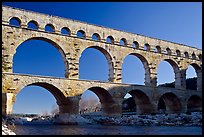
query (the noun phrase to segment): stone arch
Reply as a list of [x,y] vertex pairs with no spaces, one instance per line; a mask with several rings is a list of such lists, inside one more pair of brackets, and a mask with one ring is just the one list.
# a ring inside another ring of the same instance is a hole
[[[92,39],[97,41],[101,41],[101,38],[99,34],[98,33],[94,33],[93,32]],[[94,39],[95,36],[96,39]]]
[[[17,21],[19,25],[17,25],[18,27],[21,27],[21,20],[18,17],[13,17],[9,19],[9,25],[13,25],[11,23],[12,20],[14,20]],[[15,26],[16,26],[16,25]]]
[[166,48],[166,53],[167,55],[171,55],[171,49],[170,48]]
[[184,53],[184,57],[189,58],[189,54],[186,50]]
[[139,59],[142,63],[145,71],[145,82],[144,80],[145,84],[146,85],[147,85],[151,83],[150,78],[150,73],[149,64],[146,58],[144,58],[146,57],[141,54],[137,53],[131,53],[127,55],[126,55],[123,60],[122,65],[124,63],[124,59],[129,55],[132,55],[139,58]]
[[172,67],[174,71],[175,77],[175,88],[179,88],[181,85],[180,81],[181,81],[180,73],[178,64],[176,62],[174,59],[165,59],[165,58],[159,62],[157,67],[157,71],[158,71],[158,67],[160,63],[160,62],[165,61],[169,63]]
[[110,93],[105,89],[101,87],[96,86],[92,87],[91,87],[86,90],[89,90],[95,93],[98,97],[101,103],[101,106],[102,114],[105,115],[112,113],[114,113],[114,111],[112,105],[115,103]]
[[63,35],[67,35],[70,36],[71,32],[69,28],[67,27],[63,27],[61,30],[61,34]]
[[[77,37],[85,38],[84,39],[86,38],[86,34],[85,31],[81,30],[78,30],[76,36],[77,34]],[[80,36],[80,35],[81,35],[82,36]]]
[[147,43],[145,43],[144,46],[144,50],[146,51],[150,51],[150,47],[151,48],[149,44]]
[[139,49],[139,43],[136,41],[135,40],[132,44],[132,47],[136,49]]
[[97,46],[91,46],[89,47],[84,49],[80,54],[79,61],[80,61],[81,56],[83,52],[87,49],[92,48],[97,50],[101,52],[106,58],[108,65],[109,68],[108,73],[109,73],[108,76],[108,80],[111,82],[113,82],[114,78],[114,71],[113,66],[114,68],[112,58],[109,52],[101,47]]
[[155,52],[160,53],[161,53],[161,47],[157,45],[155,49]]
[[180,50],[177,49],[176,52],[176,54],[179,58],[181,55],[181,54]]
[[31,38],[27,38],[26,40],[19,42],[15,48],[15,52],[13,54],[12,61],[12,65],[13,67],[15,53],[18,47],[23,43],[30,40],[41,40],[49,43],[55,47],[60,53],[64,63],[65,73],[65,77],[68,77],[68,75],[67,75],[69,71],[67,70],[69,70],[68,65],[68,61],[67,61],[65,52],[62,48],[62,47],[52,40],[44,37],[29,37]]
[[198,64],[194,63],[190,63],[187,67],[186,70],[187,70],[189,65],[191,65],[195,70],[197,77],[197,90],[200,91],[201,91],[202,87],[202,70],[200,66]]
[[202,111],[202,101],[201,97],[200,97],[197,95],[193,95],[189,97],[187,101],[187,112],[200,111]]
[[132,90],[128,92],[134,99],[136,106],[136,112],[139,114],[148,114],[154,111],[153,108],[152,104],[151,103],[150,99],[147,94],[146,94],[142,91],[138,89],[133,89],[135,90]]
[[[51,24],[46,24],[45,29],[46,32],[55,32],[55,27]],[[46,31],[47,27],[51,29],[52,30],[47,30]]]
[[36,28],[34,29],[38,30],[39,26],[37,22],[38,21],[32,20],[27,23],[27,28],[32,29],[34,28],[30,28],[29,25],[30,24],[36,25],[35,26]]
[[47,90],[53,95],[56,100],[57,105],[58,103],[59,109],[59,113],[63,113],[68,110],[63,109],[65,108],[63,107],[69,105],[69,103],[72,103],[68,100],[67,99],[61,90],[52,84],[45,82],[32,82],[30,83],[26,83],[28,84],[21,86],[23,87],[20,87],[16,93],[16,95],[24,88],[30,86],[38,86],[43,88]]
[[[112,44],[114,44],[114,38],[110,35],[106,38],[106,42]],[[109,38],[110,42],[108,42],[108,40]]]
[[159,99],[158,102],[158,110],[159,108],[163,108],[163,106],[161,107],[161,105],[164,105],[163,103],[165,103],[165,106],[166,110],[163,112],[168,113],[180,113],[182,109],[181,107],[181,103],[179,99],[175,94],[171,92],[167,92],[167,93],[162,94]]
[[125,38],[121,38],[120,41],[120,45],[126,46],[127,44],[127,40]]

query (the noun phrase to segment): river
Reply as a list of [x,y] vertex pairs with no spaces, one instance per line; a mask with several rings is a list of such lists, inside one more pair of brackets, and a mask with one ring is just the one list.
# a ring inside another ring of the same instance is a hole
[[15,130],[14,132],[18,135],[202,135],[202,127],[200,126],[194,126],[196,127],[188,126],[138,126],[122,126],[96,125],[15,125]]

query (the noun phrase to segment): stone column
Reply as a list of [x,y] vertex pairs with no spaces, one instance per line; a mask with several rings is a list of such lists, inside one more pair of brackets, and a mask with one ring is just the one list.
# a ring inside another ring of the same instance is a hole
[[180,89],[186,89],[186,70],[182,69],[182,70],[175,72],[175,88]]
[[100,105],[102,105],[102,115],[107,116],[120,116],[122,113],[122,101],[124,101],[120,98],[113,98],[114,102],[104,102]]
[[13,105],[15,101],[16,97],[17,96],[13,93],[2,93],[2,115],[12,114]]
[[150,69],[150,74],[148,74],[146,70],[145,75],[145,85],[155,87],[157,86],[157,75],[156,66],[154,65],[149,65]]
[[120,60],[116,60],[114,64],[114,68],[113,66],[114,71],[113,69],[114,74],[112,82],[119,83],[123,82],[122,81],[122,61]]
[[197,91],[202,92],[202,70],[200,69],[196,71],[197,75]]
[[64,100],[60,102],[57,102],[57,103],[59,106],[59,113],[62,114],[66,114],[64,113],[72,115],[73,114],[77,114],[75,115],[79,114],[79,103],[80,97],[76,96],[72,97],[68,97]]

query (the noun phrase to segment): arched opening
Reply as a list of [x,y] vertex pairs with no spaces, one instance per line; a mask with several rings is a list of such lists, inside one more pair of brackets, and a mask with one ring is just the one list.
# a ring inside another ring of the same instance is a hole
[[166,106],[164,101],[163,98],[161,98],[159,99],[158,108],[158,113],[165,113],[166,109]]
[[77,30],[77,37],[82,38],[84,38],[85,40],[86,36],[86,35],[84,31],[83,30],[79,30],[78,32]]
[[136,113],[136,106],[134,98],[132,96],[132,94],[131,96],[128,92],[124,97],[124,99],[122,103],[122,112],[123,114],[127,113],[131,113],[132,114]]
[[198,83],[198,81],[197,76],[200,75],[196,73],[200,73],[201,76],[201,71],[199,66],[198,65],[193,63],[194,64],[190,64],[187,69],[186,72],[186,89],[198,90],[197,89],[199,84],[200,85],[200,83]]
[[157,53],[161,53],[161,47],[160,46],[156,46],[155,51]]
[[113,81],[113,64],[112,59],[110,55],[107,51],[100,47],[96,46],[92,46],[84,50],[81,55],[79,62],[79,78],[82,79],[96,80],[107,81]]
[[79,113],[83,115],[84,114],[90,114],[101,115],[101,104],[100,100],[96,94],[90,90],[86,90],[81,96],[81,98],[79,102]]
[[139,43],[136,41],[134,41],[132,45],[133,48],[138,49],[139,49]]
[[[136,89],[137,90],[132,90],[127,93],[125,97],[125,99],[122,104],[124,106],[126,106],[126,108],[123,107],[123,112],[136,112],[138,114],[148,114],[153,112],[153,108],[151,102],[149,98],[143,91]],[[130,111],[127,111],[128,110]]]
[[51,76],[60,77],[64,77],[65,73],[68,72],[68,63],[66,60],[65,55],[63,51],[57,44],[50,40],[45,38],[40,37],[36,37],[27,40],[20,44],[17,48],[13,58],[13,72],[15,73],[19,73],[35,75]]
[[180,50],[176,50],[176,54],[179,58],[181,55]]
[[127,44],[127,40],[124,38],[123,37],[120,41],[120,45],[126,46]]
[[70,28],[64,27],[61,29],[61,34],[65,35],[70,36],[71,33],[69,29]]
[[59,105],[64,104],[62,103],[65,99],[65,98],[61,91],[59,89],[52,85],[47,83],[32,83],[23,88],[17,95],[16,97],[16,101],[13,106],[13,114],[27,114],[46,115],[55,115],[62,111]]
[[114,38],[112,36],[108,36],[106,40],[107,43],[114,44]]
[[21,23],[21,20],[20,19],[16,17],[12,17],[9,21],[9,25],[16,26],[16,27],[20,27]]
[[181,111],[181,104],[179,99],[175,94],[171,93],[167,93],[163,94],[160,98],[158,102],[158,112],[161,113],[180,113]]
[[188,99],[187,104],[187,112],[196,112],[199,111],[197,112],[202,111],[202,100],[199,96],[195,95],[193,95]]
[[125,57],[124,61],[123,59],[122,70],[122,83],[134,84],[145,85],[147,83],[149,83],[148,79],[149,75],[149,71],[148,64],[147,60],[141,55],[136,53],[132,53]]
[[179,71],[178,66],[173,60],[169,59],[165,59],[159,63],[157,70],[157,86],[161,86],[175,88],[175,80],[177,83],[176,79],[176,76],[180,74],[178,73]]
[[[79,108],[81,108],[85,107],[85,110],[81,109],[80,113],[83,114],[102,115],[106,114],[105,115],[112,113],[113,113],[113,108],[111,106],[114,102],[111,95],[108,92],[108,91],[103,88],[99,87],[91,87],[83,93],[80,101]],[[84,104],[82,103],[85,103],[85,100],[88,100],[88,103]],[[85,106],[89,104],[89,106]],[[86,98],[88,99],[85,99]]]
[[166,53],[164,54],[171,55],[171,51],[170,48],[166,48]]
[[101,39],[99,34],[95,33],[92,35],[92,39],[96,41],[100,41]]
[[150,51],[150,46],[147,42],[144,46],[144,50],[146,51]]
[[201,62],[202,60],[202,54],[199,54],[198,57]]
[[35,21],[33,20],[28,23],[28,27],[29,29],[38,30],[38,23]]
[[196,56],[194,52],[192,54],[192,59],[194,59],[195,61],[196,57]]
[[184,52],[184,56],[187,58],[189,58],[189,56],[188,52]]
[[53,25],[51,24],[47,24],[45,27],[45,31],[48,32],[55,32],[55,29]]

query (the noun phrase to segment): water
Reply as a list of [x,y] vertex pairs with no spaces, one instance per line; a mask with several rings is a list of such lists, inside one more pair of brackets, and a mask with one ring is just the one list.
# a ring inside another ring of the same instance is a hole
[[202,127],[195,127],[175,126],[123,126],[95,125],[16,125],[16,128],[15,133],[18,135],[202,135]]

